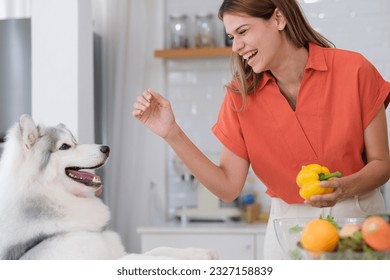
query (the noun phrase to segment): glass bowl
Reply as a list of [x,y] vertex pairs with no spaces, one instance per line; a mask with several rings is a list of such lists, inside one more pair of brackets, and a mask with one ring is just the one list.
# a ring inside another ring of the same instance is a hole
[[[303,249],[299,244],[301,237],[301,233],[306,224],[317,218],[283,218],[274,220],[274,227],[278,241],[285,255],[289,259],[322,259],[335,260],[339,259],[350,260],[385,259],[390,259],[390,252],[355,252],[350,250],[343,252],[314,252]],[[334,218],[334,221],[341,227],[346,224],[362,224],[365,218]]]

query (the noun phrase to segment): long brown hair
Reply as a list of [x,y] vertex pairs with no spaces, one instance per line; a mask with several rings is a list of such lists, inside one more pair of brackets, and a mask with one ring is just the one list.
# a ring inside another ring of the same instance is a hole
[[[308,47],[308,43],[312,42],[320,46],[328,48],[334,47],[334,44],[312,28],[306,19],[299,5],[296,0],[224,0],[220,7],[218,14],[219,19],[222,20],[225,13],[235,14],[239,13],[248,15],[252,17],[257,17],[266,20],[270,19],[277,7],[283,15],[287,22],[286,26],[284,30],[288,39],[297,47]],[[250,66],[246,65],[242,58],[237,53],[233,53],[231,59],[231,66],[235,82],[234,86],[228,87],[233,92],[242,94],[243,104],[242,109],[246,102],[246,96],[254,91],[258,86],[261,80],[262,73],[255,73]]]

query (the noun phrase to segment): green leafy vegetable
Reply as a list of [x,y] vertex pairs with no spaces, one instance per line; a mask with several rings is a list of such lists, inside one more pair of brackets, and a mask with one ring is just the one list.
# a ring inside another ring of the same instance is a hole
[[340,230],[341,228],[335,221],[333,217],[329,215],[328,214],[326,218],[321,217],[323,216],[321,215],[320,214],[320,219],[324,219],[326,220],[336,227],[337,230]]
[[289,233],[292,234],[296,234],[300,233],[303,229],[303,227],[298,225],[296,225],[290,228],[289,229]]

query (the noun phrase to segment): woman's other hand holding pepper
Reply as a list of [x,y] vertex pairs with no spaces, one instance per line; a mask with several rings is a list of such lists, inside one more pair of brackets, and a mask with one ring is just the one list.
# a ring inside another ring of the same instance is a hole
[[334,206],[337,202],[346,198],[347,198],[347,196],[344,190],[345,190],[344,184],[345,180],[345,176],[344,178],[334,178],[331,180],[321,181],[320,183],[321,187],[328,188],[333,188],[334,191],[330,193],[319,195],[314,195],[309,199],[311,200],[305,200],[305,203],[314,207],[330,207]]

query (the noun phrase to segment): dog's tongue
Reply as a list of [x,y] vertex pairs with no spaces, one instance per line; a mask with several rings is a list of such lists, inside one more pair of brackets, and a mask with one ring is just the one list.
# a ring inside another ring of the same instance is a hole
[[100,196],[102,194],[103,188],[102,190],[102,185],[99,187],[98,188],[95,192],[96,197],[97,196]]
[[99,176],[88,172],[77,170],[71,170],[69,173],[72,178],[88,186],[97,188],[101,188],[102,186],[101,181]]

